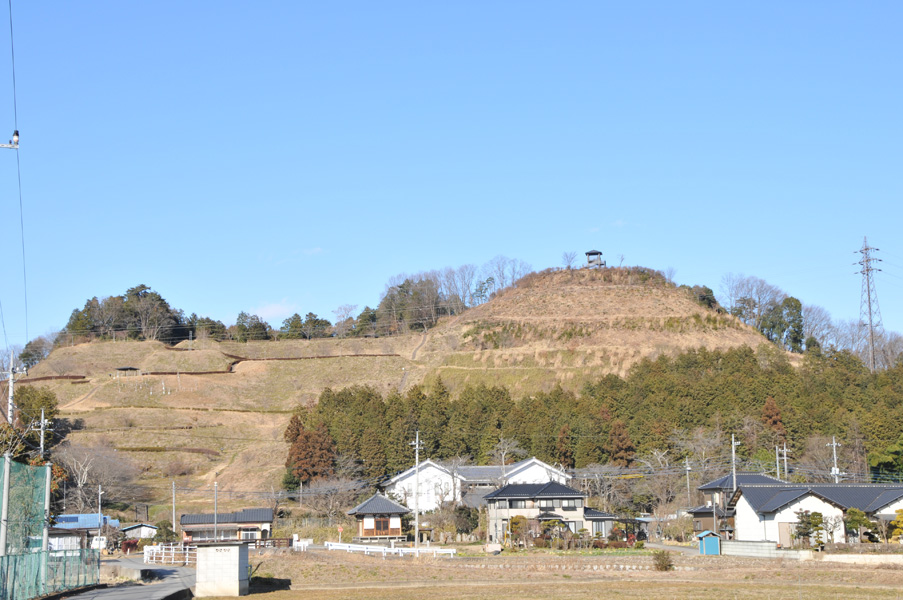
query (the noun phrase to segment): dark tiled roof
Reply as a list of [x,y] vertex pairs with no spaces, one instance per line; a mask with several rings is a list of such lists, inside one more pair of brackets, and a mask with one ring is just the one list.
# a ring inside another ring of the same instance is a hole
[[[268,523],[273,521],[273,510],[269,508],[253,508],[231,513],[217,513],[216,518],[217,524],[264,523]],[[180,525],[205,525],[214,523],[214,514],[183,514],[180,519]]]
[[[702,505],[688,510],[687,513],[695,516],[698,515],[703,517],[712,515],[713,509],[711,505]],[[725,510],[718,506],[717,505],[716,510],[717,516],[722,517],[732,516],[735,512],[732,510]]]
[[374,495],[347,513],[349,515],[382,515],[405,514],[411,512],[409,509],[379,494]]
[[[756,484],[779,484],[784,482],[774,477],[760,473],[744,472],[737,472],[737,486]],[[727,475],[699,486],[697,489],[701,491],[710,491],[733,490],[733,477],[732,473],[728,473]]]
[[546,512],[542,512],[538,515],[537,520],[542,521],[544,520],[548,521],[555,520],[562,520],[565,518],[555,513]]
[[741,494],[758,513],[770,513],[778,510],[804,495],[812,494],[845,510],[855,508],[871,513],[903,497],[903,485],[859,484],[783,484],[779,485],[747,485],[739,486],[738,493],[730,500],[733,506]]
[[470,508],[479,508],[486,505],[485,495],[491,492],[485,490],[479,490],[475,491],[469,491],[462,496],[462,504]]
[[589,508],[585,508],[584,513],[584,518],[591,520],[610,520],[617,519],[617,516],[613,514],[604,512]]
[[556,482],[547,482],[549,483],[529,484],[510,484],[503,487],[486,495],[486,499],[508,499],[565,498],[583,498],[584,494],[577,490]]

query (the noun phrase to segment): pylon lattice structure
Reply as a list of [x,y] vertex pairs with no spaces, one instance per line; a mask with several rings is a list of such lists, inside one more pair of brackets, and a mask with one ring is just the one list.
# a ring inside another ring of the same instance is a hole
[[880,336],[883,329],[875,284],[874,272],[881,271],[872,264],[881,260],[872,255],[879,249],[868,246],[867,238],[864,238],[863,246],[858,252],[862,255],[862,259],[856,264],[861,265],[862,285],[860,315],[860,330],[867,328],[864,332],[864,340],[867,345],[869,368],[873,373],[876,369],[876,341]]

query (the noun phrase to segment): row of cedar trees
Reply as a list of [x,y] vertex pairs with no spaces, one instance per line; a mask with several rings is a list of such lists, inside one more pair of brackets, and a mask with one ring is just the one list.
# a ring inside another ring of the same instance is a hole
[[[352,387],[337,391],[326,389],[314,407],[298,409],[284,435],[290,447],[287,463],[286,486],[333,474],[337,464],[357,463],[362,477],[377,478],[409,468],[414,459],[410,443],[419,429],[424,458],[443,459],[470,455],[476,464],[488,464],[496,444],[503,438],[517,441],[525,454],[549,462],[577,468],[597,463],[629,466],[643,457],[667,451],[672,464],[693,453],[688,438],[715,439],[720,433],[737,434],[739,458],[774,465],[774,446],[785,443],[797,461],[806,454],[806,441],[815,436],[836,435],[841,444],[841,468],[903,474],[903,441],[898,424],[903,421],[903,363],[874,375],[849,351],[807,351],[798,369],[791,366],[782,351],[767,343],[755,350],[745,347],[722,351],[695,350],[673,357],[642,360],[624,379],[610,374],[576,394],[560,388],[515,400],[506,388],[485,386],[467,387],[454,395],[439,381],[385,397],[370,387]],[[712,450],[730,456],[729,442]]]

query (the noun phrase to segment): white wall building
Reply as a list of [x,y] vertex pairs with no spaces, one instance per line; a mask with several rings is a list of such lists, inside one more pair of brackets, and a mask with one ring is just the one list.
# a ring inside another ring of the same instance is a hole
[[[419,468],[419,488],[418,507],[420,512],[430,512],[446,502],[461,502],[467,493],[480,496],[491,490],[507,484],[524,483],[544,483],[553,482],[566,484],[569,478],[565,472],[533,457],[506,466],[461,466],[454,468],[432,460],[422,461]],[[417,476],[416,469],[412,467],[390,479],[384,487],[386,494],[395,498],[410,508],[415,506],[414,499]]]
[[730,501],[730,507],[735,509],[735,539],[742,541],[772,541],[788,548],[792,543],[792,533],[800,519],[796,513],[801,511],[818,512],[824,517],[826,524],[835,526],[827,532],[825,542],[843,542],[847,536],[842,520],[847,510],[857,508],[873,519],[893,519],[896,510],[903,509],[903,485],[857,484],[781,484],[777,485],[740,485]]

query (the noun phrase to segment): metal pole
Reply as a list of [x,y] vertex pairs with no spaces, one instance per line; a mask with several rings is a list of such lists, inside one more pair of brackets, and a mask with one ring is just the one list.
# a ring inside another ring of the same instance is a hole
[[419,439],[419,430],[417,430],[415,438],[415,499],[415,548],[419,548],[419,448],[420,444]]
[[788,458],[788,453],[786,445],[786,440],[783,445],[783,450],[784,472],[784,476],[786,480],[789,476],[788,465],[787,456]]
[[51,493],[51,486],[52,468],[49,464],[45,466],[45,483],[44,506],[44,519],[42,539],[41,574],[41,591],[45,596],[48,592],[47,579],[47,567],[49,547],[50,509]]
[[834,478],[834,482],[835,484],[839,483],[839,478],[840,472],[837,466],[837,455],[836,448],[841,445],[836,442],[836,437],[832,436],[832,444],[826,444],[826,446],[831,446],[833,453],[833,466],[831,472]]
[[304,482],[299,479],[299,507],[303,507],[303,483]]
[[732,454],[732,463],[733,485],[733,490],[735,493],[737,488],[736,471],[736,454],[735,449],[737,445],[740,445],[740,442],[735,442],[735,436],[736,435],[732,434],[731,450]]
[[691,468],[689,464],[689,460],[687,456],[685,459],[686,463],[686,480],[687,486],[688,508],[692,508],[691,492],[690,483],[690,474]]
[[14,376],[15,371],[13,361],[13,354],[11,350],[10,354],[9,373],[8,400],[7,413],[7,419],[10,426],[12,426],[14,422],[14,405],[13,400],[14,394],[13,390]]
[[775,447],[776,470],[776,475],[777,479],[780,479],[780,468],[779,449],[777,445]]
[[3,482],[2,497],[2,510],[0,510],[0,556],[6,556],[7,552],[8,511],[9,507],[10,475],[10,467],[11,457],[8,451],[4,456]]
[[40,441],[40,457],[42,461],[44,457],[44,447],[45,443],[44,439],[45,435],[45,425],[46,425],[44,409],[42,407],[41,412],[41,418]]
[[215,481],[214,486],[214,542],[218,536],[218,525],[217,521],[218,517],[218,508],[217,504],[218,498],[218,482]]
[[175,486],[175,482],[176,481],[172,480],[172,530],[175,534],[176,530],[176,503]]
[[101,505],[101,497],[103,493],[101,485],[98,485],[98,521],[97,544],[98,550],[101,550],[100,546],[100,542],[101,530],[103,525],[103,521]]

